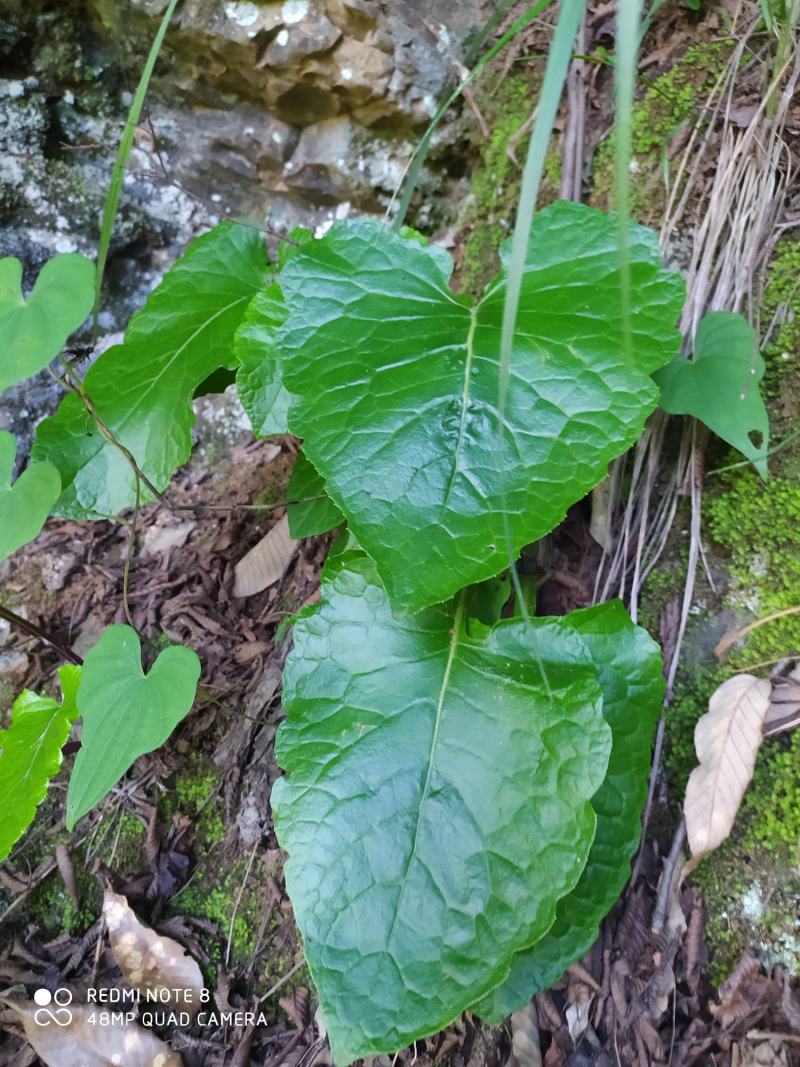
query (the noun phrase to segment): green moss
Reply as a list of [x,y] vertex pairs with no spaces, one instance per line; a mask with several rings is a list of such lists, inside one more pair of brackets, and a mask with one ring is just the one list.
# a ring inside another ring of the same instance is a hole
[[[90,873],[85,854],[81,851],[73,853],[73,866],[75,875],[78,901],[77,907],[69,895],[58,870],[52,872],[31,892],[26,908],[26,917],[36,923],[44,938],[54,937],[63,932],[80,938],[97,919],[101,909],[102,893],[98,880]],[[67,835],[61,835],[66,844],[69,839]],[[51,839],[48,847],[55,847]]]
[[[472,172],[471,185],[472,201],[469,220],[470,231],[465,243],[463,263],[459,276],[462,287],[468,292],[477,293],[496,272],[499,264],[498,247],[511,231],[519,197],[522,169],[529,137],[527,131],[520,138],[519,133],[533,111],[540,79],[537,72],[505,77],[493,92],[478,92],[478,105],[490,131],[488,139],[476,136],[479,159]],[[539,201],[540,206],[555,198],[561,178],[561,157],[557,145],[547,156]],[[509,147],[513,148],[518,164],[509,156]]]
[[[753,778],[728,840],[700,864],[693,877],[705,895],[708,918],[706,932],[712,952],[710,975],[716,982],[724,978],[745,948],[755,951],[769,965],[778,961],[800,974],[800,731],[765,741],[759,754]],[[704,503],[706,548],[715,562],[726,564],[730,583],[719,606],[733,617],[754,618],[800,604],[800,443],[796,441],[770,459],[771,476],[766,483],[745,463],[710,481]],[[722,664],[713,663],[691,671],[677,688],[668,714],[665,765],[676,809],[695,761],[693,734],[696,721],[706,710],[711,693],[737,667],[752,666],[800,653],[800,619],[800,615],[775,620],[751,631]],[[786,437],[797,424],[796,398],[800,396],[800,286],[800,244],[782,241],[770,265],[761,312],[761,323],[780,322],[764,352],[768,369],[765,388],[774,443]],[[730,463],[738,463],[742,457],[731,452]],[[766,675],[766,667],[754,671]]]
[[226,832],[220,808],[221,802],[217,791],[220,781],[219,771],[207,757],[200,753],[193,753],[189,756],[187,769],[176,778],[172,790],[165,794],[161,802],[162,817],[169,818],[177,812],[192,819],[192,830],[194,845],[198,854],[205,854],[209,848],[222,841]]
[[[735,607],[745,609],[756,618],[800,604],[800,555],[797,544],[800,527],[800,470],[762,482],[758,475],[748,468],[726,477],[721,493],[708,503],[709,530],[716,543],[729,554],[732,583],[730,601]],[[775,620],[752,631],[743,643],[743,647],[730,653],[733,665],[758,663],[800,652],[800,614]]]
[[[708,532],[728,558],[731,576],[730,605],[758,617],[800,605],[800,552],[797,545],[800,526],[800,440],[793,441],[788,435],[797,428],[797,417],[800,412],[800,296],[800,243],[786,240],[779,244],[769,267],[761,311],[761,324],[780,323],[763,352],[767,366],[764,389],[769,411],[773,447],[787,438],[790,444],[769,458],[770,477],[765,484],[749,466],[739,467],[723,475],[707,506]],[[746,665],[800,653],[800,614],[775,620],[752,631],[739,648],[732,650],[730,661],[735,665]],[[742,458],[732,452],[731,463]]]
[[[634,107],[632,120],[631,191],[631,214],[641,222],[655,224],[660,221],[666,202],[665,170],[670,166],[668,151],[673,137],[684,127],[693,123],[707,94],[713,87],[732,49],[732,42],[711,41],[690,46],[674,67],[650,83]],[[611,136],[598,147],[594,162],[592,204],[605,210],[613,207],[615,138]]]

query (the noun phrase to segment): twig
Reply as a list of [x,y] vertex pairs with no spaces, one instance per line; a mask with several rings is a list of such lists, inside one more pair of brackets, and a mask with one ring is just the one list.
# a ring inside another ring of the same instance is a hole
[[82,658],[70,648],[62,644],[40,627],[0,604],[0,616],[12,625],[50,646],[66,659],[80,667],[83,663]]
[[305,960],[303,959],[297,963],[263,995],[259,999],[258,1003],[261,1004],[272,996],[295,974],[305,965]]

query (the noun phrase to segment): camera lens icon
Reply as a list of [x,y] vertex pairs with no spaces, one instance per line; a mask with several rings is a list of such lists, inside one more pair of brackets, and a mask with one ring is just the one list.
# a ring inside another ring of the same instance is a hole
[[45,988],[39,988],[34,992],[33,999],[37,1007],[34,1017],[37,1024],[41,1026],[47,1026],[52,1023],[63,1027],[71,1024],[73,1016],[68,1006],[72,1001],[72,992],[65,988],[59,988],[52,992]]

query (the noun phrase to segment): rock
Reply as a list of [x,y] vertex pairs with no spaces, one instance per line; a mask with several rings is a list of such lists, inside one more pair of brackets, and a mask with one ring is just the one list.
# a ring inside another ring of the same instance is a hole
[[73,572],[80,561],[80,556],[76,553],[61,551],[40,553],[34,557],[35,561],[39,568],[43,585],[49,593],[59,592],[64,586],[69,575]]
[[14,688],[18,688],[24,684],[29,668],[29,658],[27,654],[19,651],[0,652],[0,678]]
[[[328,51],[334,47],[341,37],[341,30],[328,20],[324,15],[309,9],[309,3],[304,3],[308,14],[303,19],[294,23],[286,22],[284,15],[284,25],[267,47],[260,62],[260,66],[283,68],[297,64],[307,57]],[[288,2],[283,8],[288,8]]]

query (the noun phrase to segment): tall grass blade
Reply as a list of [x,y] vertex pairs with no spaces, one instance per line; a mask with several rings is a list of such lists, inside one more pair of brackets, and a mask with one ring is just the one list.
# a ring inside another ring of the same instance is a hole
[[[438,108],[414,151],[408,168],[398,209],[394,222],[394,229],[399,230],[403,225],[411,199],[416,188],[433,137],[443,117],[463,92],[480,73],[515,37],[553,2],[553,0],[537,0],[486,53]],[[394,202],[394,197],[387,210],[387,216]]]
[[111,180],[103,211],[96,267],[95,299],[92,313],[93,333],[96,339],[102,284],[112,233],[121,195],[127,161],[132,148],[135,134],[156,61],[172,17],[179,0],[170,0],[152,44],[132,102],[129,109],[111,176]]
[[550,48],[536,115],[523,172],[520,196],[507,271],[507,290],[504,304],[500,351],[499,410],[501,424],[504,417],[513,338],[516,322],[527,246],[549,143],[572,56],[573,47],[586,4],[586,0],[562,0],[552,43]]
[[615,207],[618,223],[619,264],[623,351],[632,363],[632,332],[630,286],[629,228],[630,208],[630,165],[632,150],[632,121],[642,7],[642,0],[618,0],[616,37],[615,90],[616,117],[615,130]]

